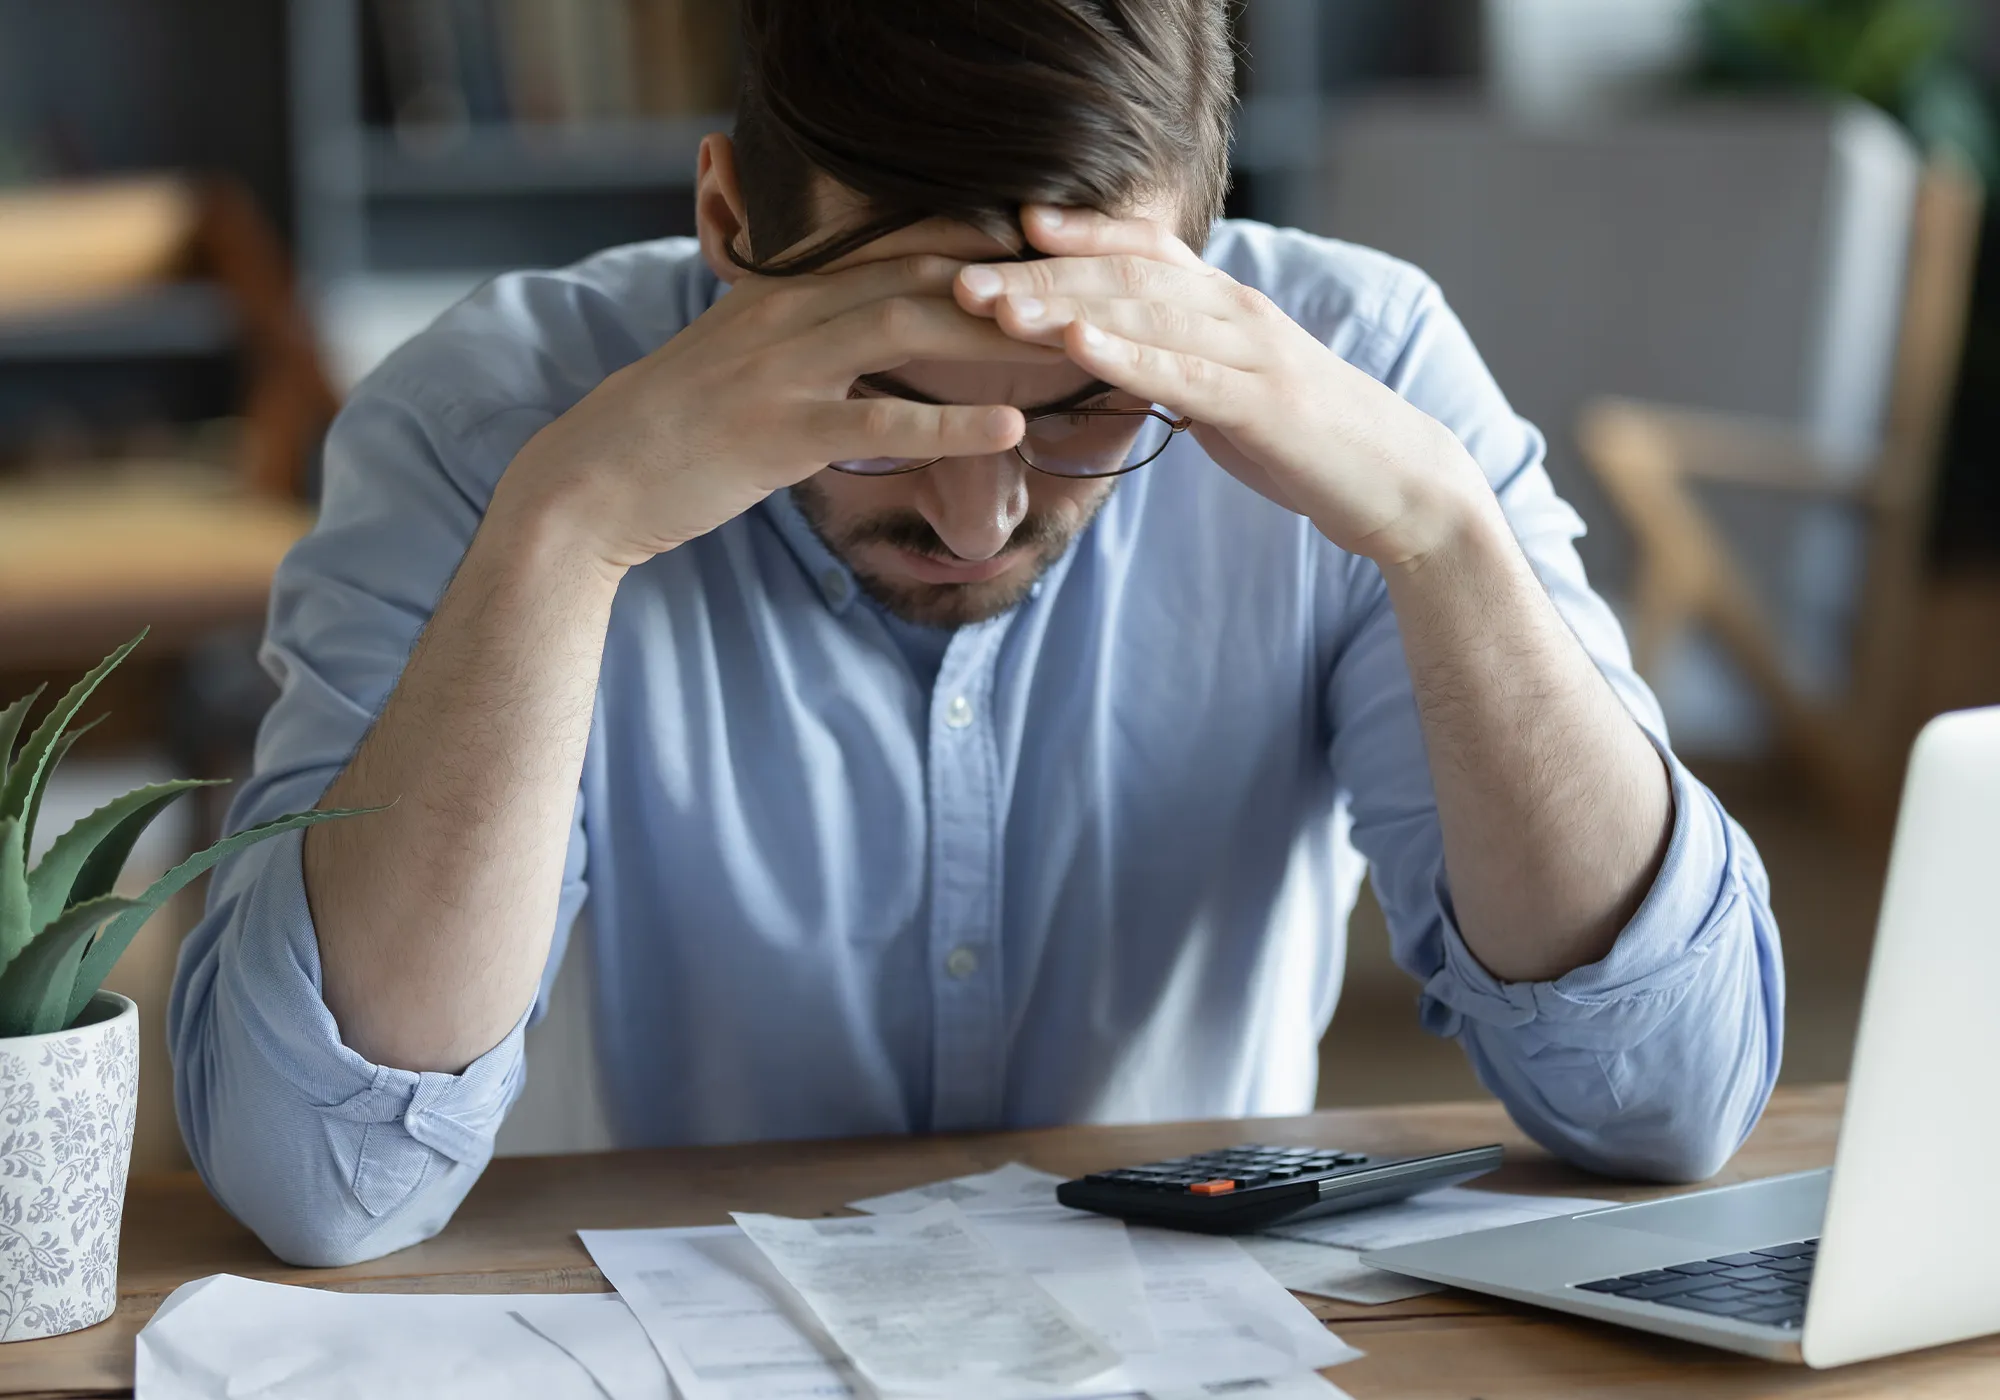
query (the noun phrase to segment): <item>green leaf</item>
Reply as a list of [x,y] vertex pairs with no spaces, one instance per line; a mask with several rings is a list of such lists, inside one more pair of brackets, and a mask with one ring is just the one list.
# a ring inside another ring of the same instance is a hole
[[146,920],[177,892],[226,857],[276,835],[328,821],[381,811],[382,807],[301,812],[283,816],[230,836],[179,864],[158,879],[104,930],[91,944],[82,962],[68,1010],[70,1020],[80,1013]]
[[40,930],[66,907],[110,893],[136,841],[159,814],[185,791],[217,784],[198,780],[179,780],[139,788],[83,817],[58,838],[27,878],[31,903],[30,928]]
[[24,844],[21,824],[13,818],[0,818],[0,975],[19,952],[26,947],[32,936],[31,907],[24,869]]
[[0,817],[21,818],[29,812],[46,778],[50,759],[61,735],[103,679],[115,669],[147,635],[144,631],[123,645],[71,687],[29,737],[0,787]]
[[108,918],[129,914],[136,901],[113,896],[97,899],[67,910],[37,936],[0,975],[0,1037],[42,1034],[66,1028],[76,1016],[70,1010],[80,962],[92,935]]
[[[103,722],[104,716],[64,733],[57,742],[46,771],[50,776],[56,771],[76,742],[82,737]],[[45,779],[32,793],[22,826],[24,855],[31,850],[42,803],[48,784]]]
[[0,781],[4,779],[19,730],[27,714],[46,689],[46,684],[36,686],[32,692],[0,710]]

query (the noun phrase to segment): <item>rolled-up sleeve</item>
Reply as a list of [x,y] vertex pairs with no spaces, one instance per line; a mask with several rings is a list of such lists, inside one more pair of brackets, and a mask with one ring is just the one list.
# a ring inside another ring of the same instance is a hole
[[[300,832],[251,847],[216,868],[204,917],[183,944],[169,1010],[177,1114],[195,1166],[215,1196],[287,1262],[333,1266],[375,1256],[426,1238],[443,1226],[491,1156],[494,1134],[523,1084],[523,1021],[460,1074],[419,1073],[371,1064],[346,1046],[322,997],[319,949],[302,875]],[[236,830],[316,803],[352,755],[396,683],[414,642],[476,530],[491,485],[481,483],[539,423],[457,420],[448,406],[426,405],[421,394],[382,384],[364,388],[338,419],[328,442],[322,519],[279,570],[262,659],[281,691],[259,734],[255,775],[232,808],[228,825]],[[571,836],[550,976],[586,891],[580,803]]]
[[1748,835],[1672,754],[1656,700],[1634,671],[1619,625],[1589,584],[1573,544],[1583,525],[1548,481],[1540,435],[1514,415],[1434,286],[1419,281],[1405,315],[1385,335],[1379,374],[1393,388],[1454,430],[1483,466],[1537,575],[1586,651],[1662,754],[1671,776],[1675,820],[1664,864],[1638,911],[1604,960],[1547,983],[1502,984],[1471,955],[1458,930],[1414,695],[1395,620],[1380,575],[1365,560],[1344,560],[1345,631],[1327,691],[1332,764],[1354,814],[1353,842],[1367,858],[1398,963],[1420,982],[1419,1016],[1428,1031],[1459,1040],[1479,1077],[1533,1138],[1573,1162],[1606,1173],[1692,1181],[1716,1172],[1752,1129],[1776,1081],[1782,1037],[1785,976],[1767,877]]

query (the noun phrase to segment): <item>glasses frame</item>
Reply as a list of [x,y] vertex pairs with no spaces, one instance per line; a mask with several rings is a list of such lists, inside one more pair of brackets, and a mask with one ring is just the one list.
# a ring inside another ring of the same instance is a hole
[[[1114,471],[1083,474],[1052,471],[1039,466],[1026,455],[1020,443],[1011,449],[1029,468],[1045,475],[1064,480],[1101,480],[1125,475],[1157,460],[1171,444],[1175,436],[1193,426],[1194,419],[1188,417],[1174,418],[1156,408],[1075,408],[1042,413],[1028,419],[1026,426],[1030,431],[1036,422],[1058,418],[1094,417],[1099,418],[1153,418],[1165,424],[1170,432],[1158,451],[1140,461]],[[838,463],[828,463],[830,469],[862,478],[887,478],[923,470],[950,458],[940,456],[927,460],[914,462],[890,471],[856,472]]]

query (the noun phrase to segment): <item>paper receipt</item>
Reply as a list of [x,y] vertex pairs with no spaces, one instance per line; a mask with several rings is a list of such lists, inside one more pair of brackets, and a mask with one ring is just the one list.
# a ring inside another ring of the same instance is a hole
[[953,1204],[947,1202],[917,1212],[856,1219],[797,1220],[765,1215],[735,1214],[736,1222],[813,1311],[829,1335],[873,1388],[884,1393],[946,1393],[969,1400],[1031,1400],[1073,1392],[1076,1383],[1109,1369],[1122,1358],[1018,1267],[1011,1266]]

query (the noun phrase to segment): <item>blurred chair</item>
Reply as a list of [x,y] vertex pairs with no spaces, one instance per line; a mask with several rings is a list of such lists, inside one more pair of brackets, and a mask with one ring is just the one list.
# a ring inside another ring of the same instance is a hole
[[[1871,522],[1858,518],[1843,490],[1870,476],[1885,440],[1905,440],[1914,378],[1945,394],[1951,370],[1898,367],[1899,328],[1910,319],[1912,244],[1946,238],[1916,228],[1917,209],[1933,207],[1923,159],[1894,121],[1861,103],[1695,98],[1564,123],[1528,122],[1461,99],[1390,94],[1345,111],[1329,132],[1322,229],[1406,257],[1436,277],[1518,410],[1549,432],[1548,470],[1593,529],[1579,546],[1598,586],[1623,608],[1650,554],[1651,504],[1635,512],[1614,498],[1571,432],[1592,402],[1611,395],[1781,423],[1835,488],[1819,494],[1700,489],[1699,508],[1784,650],[1758,652],[1759,676],[1705,629],[1648,629],[1646,666],[1681,751],[1697,758],[1747,759],[1796,742],[1792,701],[1769,702],[1781,668],[1791,693],[1827,707],[1876,659],[1855,651],[1856,619],[1879,606],[1863,563],[1880,557]],[[1951,305],[1955,292],[1925,293]]]
[[48,186],[0,194],[0,339],[63,359],[144,355],[149,338],[119,329],[167,313],[198,320],[213,305],[223,345],[238,352],[242,368],[242,438],[233,470],[221,473],[181,461],[80,462],[0,484],[0,670],[19,673],[69,669],[92,661],[148,623],[150,658],[181,653],[222,627],[261,624],[274,566],[312,521],[304,497],[311,454],[337,406],[293,293],[286,258],[248,195],[234,184],[164,177]]
[[[1910,226],[1902,319],[1890,397],[1878,450],[1859,467],[1832,458],[1794,423],[1609,397],[1586,405],[1577,425],[1581,450],[1635,541],[1633,645],[1640,672],[1655,675],[1666,644],[1691,625],[1711,628],[1759,691],[1775,717],[1780,743],[1851,822],[1866,823],[1890,809],[1903,753],[1921,717],[1913,713],[1914,646],[1924,592],[1925,558],[1939,463],[1960,366],[1984,210],[1977,180],[1953,162],[1931,166],[1918,189]],[[1846,685],[1833,696],[1816,694],[1794,675],[1781,629],[1696,489],[1696,484],[1806,503],[1833,502],[1861,516],[1865,559]]]

